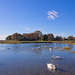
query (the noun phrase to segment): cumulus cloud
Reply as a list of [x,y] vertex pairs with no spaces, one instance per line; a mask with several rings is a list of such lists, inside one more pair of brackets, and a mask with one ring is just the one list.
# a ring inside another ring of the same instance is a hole
[[55,18],[59,17],[59,13],[57,11],[53,10],[52,11],[48,11],[47,14],[48,14],[47,18],[50,19],[55,20]]

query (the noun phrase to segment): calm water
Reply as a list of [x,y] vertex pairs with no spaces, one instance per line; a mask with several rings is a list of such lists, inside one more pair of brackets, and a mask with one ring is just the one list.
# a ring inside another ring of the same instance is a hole
[[[75,75],[75,54],[71,53],[70,53],[67,51],[58,51],[61,50],[62,47],[65,47],[70,46],[71,47],[71,51],[74,51],[75,49],[75,45],[62,44],[56,43],[27,43],[23,44],[0,44],[0,75]],[[57,66],[57,70],[55,72],[51,71],[49,71],[47,67],[47,63],[51,63],[56,65]],[[51,59],[52,55],[64,57],[64,59],[62,60],[53,60]],[[49,47],[50,47],[53,48],[57,46],[59,46],[59,48],[57,51],[56,49],[52,50],[52,51],[50,54]],[[35,48],[40,47],[40,50],[38,50]],[[48,48],[43,48],[46,44],[46,47],[48,47]]]

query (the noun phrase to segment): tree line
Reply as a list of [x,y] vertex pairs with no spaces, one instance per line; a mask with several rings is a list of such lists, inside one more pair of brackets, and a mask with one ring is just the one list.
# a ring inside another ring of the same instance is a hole
[[71,40],[75,40],[75,37],[71,36],[69,36],[66,38],[64,37],[63,39],[62,36],[58,36],[54,37],[54,35],[52,33],[48,34],[42,34],[42,32],[40,31],[35,31],[35,32],[27,34],[28,33],[18,34],[20,33],[15,33],[6,37],[6,40],[12,40],[25,41],[35,41],[39,40],[48,41],[60,41]]

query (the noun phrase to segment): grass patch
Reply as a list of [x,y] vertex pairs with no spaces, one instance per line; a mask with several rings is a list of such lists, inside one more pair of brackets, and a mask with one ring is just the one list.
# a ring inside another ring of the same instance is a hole
[[75,53],[75,51],[71,51],[70,53]]
[[70,49],[64,49],[62,50],[58,50],[61,51],[70,51]]
[[13,44],[26,43],[53,43],[50,41],[23,41],[11,40],[3,40],[5,41],[0,41],[0,44]]
[[63,47],[62,50],[58,50],[61,51],[70,51],[72,49],[69,47]]
[[75,41],[45,41],[41,40],[33,41],[23,41],[11,40],[1,40],[0,43],[3,44],[12,44],[25,43],[62,43],[75,45]]
[[0,43],[3,44],[19,44],[20,42],[16,40],[9,40],[11,41],[7,40],[8,41],[4,40],[6,41],[1,41]]
[[61,43],[68,44],[75,45],[75,41],[51,41],[54,43]]
[[69,47],[63,47],[63,49],[68,50],[72,49]]

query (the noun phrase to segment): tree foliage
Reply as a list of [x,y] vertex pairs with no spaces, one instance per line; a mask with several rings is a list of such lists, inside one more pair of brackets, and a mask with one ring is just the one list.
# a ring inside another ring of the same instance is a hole
[[48,37],[48,41],[53,41],[54,39],[54,35],[52,34],[48,34],[47,37]]
[[68,36],[66,39],[65,37],[63,38],[60,36],[56,36],[55,38],[53,34],[44,34],[43,36],[41,31],[35,31],[35,32],[27,34],[25,33],[21,34],[17,33],[15,33],[12,35],[7,36],[6,39],[7,40],[12,40],[25,41],[34,41],[38,40],[51,41],[60,41],[65,40],[63,41],[68,40],[74,40],[75,42],[75,37],[71,36]]
[[41,38],[41,40],[47,41],[48,40],[48,36],[46,35],[42,35]]
[[73,36],[68,36],[67,40],[68,39],[69,40],[73,40]]
[[58,41],[62,41],[62,37],[60,36],[56,36],[55,40]]

